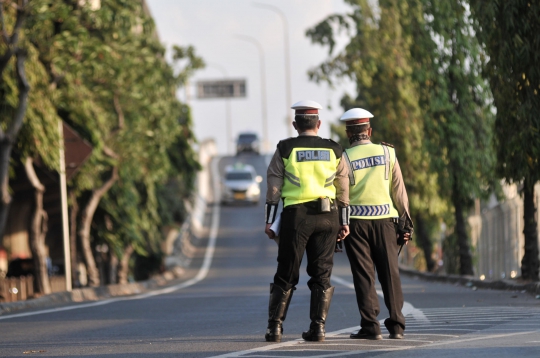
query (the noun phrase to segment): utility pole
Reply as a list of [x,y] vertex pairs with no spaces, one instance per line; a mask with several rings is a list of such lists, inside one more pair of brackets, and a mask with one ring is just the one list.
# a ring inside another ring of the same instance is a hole
[[259,41],[254,38],[250,36],[242,35],[236,35],[236,38],[249,42],[255,45],[259,52],[260,62],[261,91],[261,99],[262,121],[263,147],[263,151],[266,152],[269,150],[268,126],[267,119],[267,108],[266,87],[265,70],[265,66],[264,51],[262,46]]
[[71,255],[69,231],[68,205],[67,194],[67,188],[64,143],[63,124],[62,120],[59,120],[58,125],[58,131],[60,139],[59,158],[60,168],[59,172],[60,180],[61,205],[62,219],[62,228],[64,252],[64,266],[66,285],[66,291],[72,291],[72,278]]
[[282,20],[283,25],[284,37],[285,68],[286,96],[286,125],[288,136],[292,138],[292,126],[291,107],[292,103],[291,96],[290,66],[289,39],[289,32],[287,19],[284,13],[277,7],[272,5],[261,3],[254,3],[253,5],[257,7],[266,9],[274,12],[278,14]]
[[[226,112],[226,134],[227,138],[226,142],[227,154],[233,154],[232,147],[231,149],[232,133],[231,113],[230,106],[230,102],[229,98],[225,98]],[[213,63],[207,63],[207,66],[213,67],[218,70],[222,73],[224,79],[228,79],[228,74],[225,68],[219,64]]]

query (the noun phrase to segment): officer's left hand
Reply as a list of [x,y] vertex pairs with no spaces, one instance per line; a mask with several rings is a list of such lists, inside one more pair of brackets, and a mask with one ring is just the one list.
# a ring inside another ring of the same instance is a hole
[[337,241],[339,241],[343,240],[348,236],[350,232],[349,227],[348,225],[343,225],[339,227],[341,228],[340,229],[338,233]]
[[270,230],[270,226],[271,228],[272,224],[266,224],[265,229],[265,233],[270,239],[274,239],[276,236],[274,232],[275,231]]

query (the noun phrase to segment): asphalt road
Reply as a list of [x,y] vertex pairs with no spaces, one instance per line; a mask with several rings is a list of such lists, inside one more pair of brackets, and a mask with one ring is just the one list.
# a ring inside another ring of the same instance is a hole
[[[209,228],[208,237],[200,239],[198,254],[185,278],[171,283],[169,288],[142,295],[86,304],[54,308],[46,311],[30,310],[13,315],[0,316],[0,357],[54,356],[121,357],[371,357],[540,357],[540,302],[528,293],[471,289],[467,287],[402,278],[407,326],[404,340],[361,341],[348,339],[349,333],[358,328],[359,320],[350,271],[345,253],[336,254],[332,282],[336,288],[327,323],[327,341],[319,343],[301,341],[301,332],[309,327],[309,293],[304,265],[299,286],[294,295],[284,327],[283,343],[264,343],[264,333],[266,326],[269,284],[275,274],[277,245],[263,234],[264,196],[258,206],[238,205],[209,208],[206,221]],[[239,157],[224,157],[214,166],[221,170],[228,164],[240,161],[254,165],[258,173],[265,178],[267,156],[244,155]],[[381,299],[381,320],[386,319],[387,312]]]

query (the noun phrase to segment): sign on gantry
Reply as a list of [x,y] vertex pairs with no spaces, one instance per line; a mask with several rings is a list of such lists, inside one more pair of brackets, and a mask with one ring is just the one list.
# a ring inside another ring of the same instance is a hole
[[228,79],[224,80],[202,80],[197,82],[197,98],[202,99],[225,98],[241,98],[246,97],[247,88],[245,79]]

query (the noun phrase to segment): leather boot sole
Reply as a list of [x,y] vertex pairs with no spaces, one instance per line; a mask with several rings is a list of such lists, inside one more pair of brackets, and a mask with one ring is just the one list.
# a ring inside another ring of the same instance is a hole
[[381,334],[377,334],[375,335],[371,334],[367,334],[358,332],[359,333],[351,333],[350,336],[351,339],[357,339],[376,340],[382,340],[383,338]]
[[307,332],[305,332],[302,334],[302,338],[306,341],[318,342],[322,342],[325,340],[325,336],[314,336],[310,334],[307,334]]
[[278,343],[281,342],[282,336],[280,335],[265,335],[265,338],[266,342],[274,342]]

